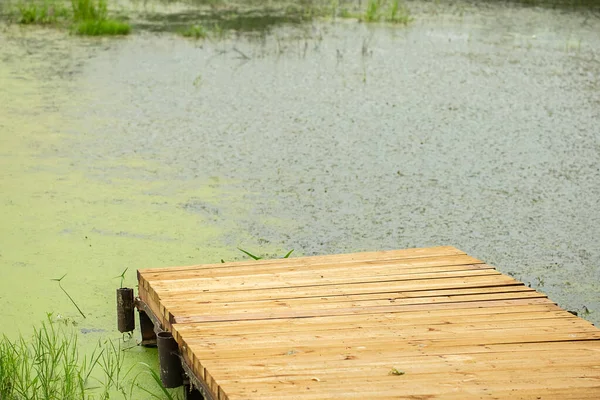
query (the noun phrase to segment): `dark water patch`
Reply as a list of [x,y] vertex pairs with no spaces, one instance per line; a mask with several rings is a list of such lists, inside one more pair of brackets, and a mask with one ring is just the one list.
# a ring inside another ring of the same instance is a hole
[[224,10],[208,9],[192,9],[169,13],[144,13],[139,21],[134,23],[135,28],[156,32],[176,32],[193,25],[202,25],[210,31],[234,31],[244,33],[266,33],[276,26],[289,25],[296,25],[309,20],[309,16],[300,11],[293,9],[287,10],[263,8],[263,9],[250,10],[228,9]]
[[81,328],[80,331],[82,334],[101,333],[102,333],[106,332],[106,329],[96,328]]
[[202,201],[199,199],[189,199],[191,200],[180,205],[180,206],[187,211],[206,214],[208,215],[215,216],[219,214],[219,208],[206,202]]

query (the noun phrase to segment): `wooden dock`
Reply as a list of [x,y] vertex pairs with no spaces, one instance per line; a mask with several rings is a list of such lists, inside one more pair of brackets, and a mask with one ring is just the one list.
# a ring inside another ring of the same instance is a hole
[[542,294],[453,247],[432,248],[242,262],[208,265],[138,270],[139,295],[163,329],[173,333],[186,363],[207,392],[205,396],[216,400],[403,399],[600,399],[600,329],[562,309]]

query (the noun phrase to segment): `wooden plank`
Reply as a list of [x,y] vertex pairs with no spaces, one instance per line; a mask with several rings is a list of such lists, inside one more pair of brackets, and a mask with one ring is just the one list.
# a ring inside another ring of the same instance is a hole
[[264,368],[239,365],[235,370],[229,365],[225,366],[213,364],[212,360],[206,364],[217,384],[227,387],[227,383],[243,381],[246,385],[272,384],[307,381],[314,377],[318,378],[318,382],[334,382],[341,376],[345,378],[354,378],[358,380],[371,378],[375,380],[388,379],[391,369],[395,368],[408,374],[413,384],[417,381],[425,382],[432,379],[432,374],[460,373],[470,373],[476,365],[477,373],[483,375],[487,373],[501,374],[506,373],[527,373],[527,371],[542,370],[547,374],[558,376],[578,372],[577,375],[600,379],[600,373],[593,374],[589,373],[600,366],[598,359],[583,355],[561,359],[559,355],[554,354],[548,355],[543,353],[542,357],[531,357],[518,360],[510,359],[482,360],[475,358],[467,362],[418,359],[418,363],[398,362],[377,363],[358,365],[338,365],[327,368],[320,366],[313,368],[297,369],[292,364],[274,369],[268,370]]
[[[559,364],[580,358],[599,363],[600,349],[600,340],[595,339],[582,342],[569,342],[502,344],[479,346],[466,346],[450,348],[434,348],[406,352],[402,350],[372,352],[367,350],[354,354],[350,351],[317,353],[303,353],[299,352],[277,356],[257,358],[252,357],[238,361],[236,371],[245,376],[256,374],[261,376],[284,369],[286,373],[298,373],[298,371],[310,371],[334,369],[361,368],[366,366],[379,365],[410,367],[412,369],[422,369],[427,373],[430,363],[449,365],[454,363],[471,364],[477,362],[492,361],[513,362],[522,364],[522,360],[532,359],[531,355],[535,350],[537,360]],[[202,363],[210,364],[215,370],[231,368],[231,360],[219,358],[203,358]]]
[[412,275],[429,274],[433,277],[447,273],[458,276],[460,271],[485,270],[492,274],[499,274],[493,267],[482,263],[472,263],[476,260],[467,256],[458,256],[451,259],[438,258],[406,261],[402,264],[394,263],[380,263],[372,265],[366,265],[358,264],[344,267],[334,264],[327,265],[327,267],[286,270],[281,271],[281,265],[279,268],[271,267],[259,270],[250,267],[242,273],[237,270],[232,271],[220,269],[208,272],[204,270],[195,271],[194,275],[179,279],[175,279],[173,275],[164,273],[161,279],[156,278],[152,282],[152,286],[156,291],[166,288],[171,290],[191,288],[195,290],[199,288],[211,290],[215,286],[229,285],[227,286],[246,285],[243,289],[248,289],[250,284],[259,286],[265,282],[271,283],[275,281],[289,283],[299,286],[308,281],[311,285],[329,281],[346,281],[347,279],[371,277],[397,277],[406,276],[405,280],[413,278],[418,279]]
[[361,300],[340,302],[330,301],[326,298],[295,299],[283,301],[268,301],[252,306],[247,302],[241,303],[224,303],[207,305],[203,304],[189,304],[163,301],[173,315],[178,315],[183,317],[217,315],[221,316],[233,314],[248,313],[251,309],[252,313],[267,313],[272,310],[282,309],[286,310],[299,309],[306,313],[315,310],[332,310],[354,308],[364,309],[383,306],[398,306],[422,304],[438,304],[464,302],[476,302],[496,300],[528,299],[537,298],[547,298],[542,293],[534,292],[519,292],[496,294],[481,294],[412,298],[393,298]]
[[[413,280],[406,282],[381,282],[346,285],[342,284],[295,288],[291,287],[285,288],[276,288],[244,291],[240,290],[234,291],[235,299],[239,301],[252,301],[274,299],[283,299],[301,297],[341,296],[349,294],[365,294],[381,292],[398,293],[431,289],[472,288],[507,286],[524,286],[510,277],[498,275],[490,277],[485,276],[466,278],[445,278],[430,282],[426,280]],[[218,302],[232,299],[231,292],[226,291],[214,293],[210,292],[194,293],[172,293],[164,290],[161,294],[151,293],[155,298],[162,298],[163,302],[167,301],[196,302],[201,301]]]
[[324,353],[332,351],[338,352],[342,349],[365,348],[376,348],[393,342],[399,349],[405,348],[424,347],[435,343],[447,345],[451,343],[458,346],[476,344],[547,342],[566,340],[600,339],[600,332],[591,328],[572,324],[561,324],[539,327],[532,332],[531,326],[518,327],[497,324],[485,330],[464,330],[464,326],[455,326],[443,330],[439,325],[434,328],[423,326],[413,329],[396,330],[392,329],[369,332],[359,332],[351,336],[346,331],[328,331],[326,336],[312,333],[301,334],[272,334],[245,336],[210,337],[209,341],[201,333],[182,335],[188,345],[201,359],[208,357],[219,357],[220,350],[237,349],[232,353],[241,356],[256,354],[256,350],[268,350],[284,354],[295,348],[319,351]]
[[234,297],[236,301],[249,301],[287,299],[310,297],[317,297],[338,296],[377,293],[400,293],[414,291],[452,289],[464,289],[507,286],[523,286],[523,284],[510,277],[499,275],[491,276],[478,276],[458,278],[427,279],[419,280],[359,283],[315,286],[274,288],[250,290],[199,291],[175,292],[168,290],[163,290],[159,297],[164,299],[193,302],[218,302],[231,301]]
[[452,303],[430,304],[392,305],[364,308],[355,308],[351,307],[335,309],[315,310],[308,311],[304,310],[280,310],[269,312],[220,315],[173,316],[174,323],[214,322],[225,321],[262,320],[297,318],[307,318],[342,315],[356,315],[390,313],[403,312],[416,310],[439,309],[453,310],[465,308],[475,308],[498,307],[517,305],[554,304],[546,298],[533,298],[531,299],[503,300],[480,302],[464,302]]
[[401,366],[406,364],[423,365],[423,358],[429,358],[439,362],[450,360],[466,361],[485,357],[489,354],[489,358],[511,358],[517,360],[531,358],[531,353],[539,354],[538,358],[554,353],[556,357],[562,357],[565,352],[572,354],[576,351],[588,353],[597,363],[600,340],[576,342],[567,341],[550,343],[502,344],[454,346],[420,348],[416,351],[408,351],[404,348],[394,352],[389,351],[389,344],[385,347],[364,349],[343,349],[337,353],[333,351],[328,353],[304,352],[300,349],[294,348],[293,352],[282,353],[278,356],[271,356],[267,355],[254,357],[229,359],[220,357],[216,358],[204,358],[201,364],[208,364],[212,369],[219,365],[236,365],[236,370],[242,374],[246,366],[259,370],[268,366],[276,367],[281,366],[291,371],[295,368],[301,368],[312,369],[324,367],[330,363],[339,366],[350,365],[354,362],[368,365],[375,360]]
[[341,329],[352,329],[364,327],[380,326],[384,323],[407,324],[413,325],[437,322],[437,324],[448,324],[453,322],[478,321],[488,321],[498,319],[504,319],[515,320],[525,318],[533,319],[548,315],[554,315],[566,318],[578,318],[560,309],[553,303],[538,305],[524,305],[484,308],[480,307],[456,309],[449,314],[446,309],[431,310],[433,309],[407,311],[400,313],[391,313],[333,316],[299,319],[294,318],[288,319],[272,320],[267,323],[261,320],[237,321],[233,324],[229,322],[218,322],[191,324],[178,324],[173,327],[175,331],[197,330],[206,333],[226,334],[228,332],[239,332],[246,333],[279,331],[284,330],[297,331],[314,330],[323,326],[328,327],[332,326]]
[[161,301],[174,313],[178,313],[180,307],[183,312],[191,307],[206,310],[224,305],[230,306],[251,308],[256,307],[264,307],[267,303],[277,308],[282,306],[291,307],[297,305],[327,303],[331,304],[338,303],[350,303],[377,300],[387,300],[393,302],[397,300],[422,299],[431,298],[433,303],[438,298],[447,298],[461,296],[470,296],[477,295],[496,296],[500,299],[506,296],[525,296],[536,293],[540,298],[546,296],[524,285],[517,286],[472,288],[410,291],[391,293],[380,293],[348,294],[336,296],[327,296],[269,300],[238,301],[234,298],[229,300],[225,299],[221,302],[196,301],[192,302],[168,297]]
[[[362,323],[353,321],[343,324],[334,324],[302,325],[294,327],[286,326],[279,323],[275,324],[265,324],[247,329],[238,327],[239,323],[235,323],[235,327],[215,328],[206,326],[210,324],[190,324],[189,328],[187,324],[182,325],[178,324],[174,325],[174,330],[184,335],[190,330],[201,332],[203,338],[207,340],[214,336],[219,337],[251,336],[263,334],[288,334],[292,332],[311,332],[323,335],[329,334],[329,331],[344,331],[358,329],[363,330],[378,329],[401,329],[405,326],[424,326],[436,330],[438,325],[461,325],[472,326],[472,330],[486,329],[490,326],[504,322],[511,322],[515,325],[522,326],[533,324],[537,326],[554,323],[564,324],[567,319],[558,313],[543,312],[532,314],[511,313],[501,314],[499,318],[492,318],[484,314],[465,317],[440,319],[439,317],[431,318],[424,317],[416,319],[408,319],[395,321],[394,325],[381,326],[388,321]],[[188,328],[182,330],[182,326]],[[542,319],[547,321],[538,321]]]
[[174,326],[174,330],[189,339],[196,337],[216,343],[223,341],[264,342],[273,344],[280,336],[284,342],[291,340],[303,342],[313,339],[327,338],[329,340],[349,338],[375,338],[381,336],[387,336],[405,339],[408,334],[415,334],[422,338],[427,338],[429,334],[437,336],[445,334],[449,337],[454,337],[457,333],[466,334],[482,334],[495,330],[506,329],[505,335],[512,329],[538,331],[549,328],[564,331],[569,330],[597,332],[596,328],[588,322],[577,318],[563,318],[559,316],[553,318],[535,319],[494,319],[483,316],[479,319],[466,319],[441,322],[431,319],[414,323],[410,321],[382,321],[379,325],[369,324],[352,324],[341,327],[337,325],[316,323],[305,327],[309,329],[294,329],[278,327],[272,327],[259,332],[249,332],[232,325],[230,329],[224,330],[216,330],[204,329],[204,325],[198,324],[181,330],[179,323]]
[[284,264],[269,266],[252,266],[229,269],[223,268],[190,270],[183,277],[174,272],[148,275],[145,277],[150,280],[154,286],[161,285],[171,287],[175,286],[188,285],[196,279],[207,279],[216,280],[225,278],[234,279],[258,279],[273,276],[281,276],[289,279],[304,278],[308,277],[315,278],[316,274],[323,275],[329,277],[342,275],[347,276],[352,274],[367,275],[387,275],[391,273],[399,275],[406,275],[418,273],[454,271],[473,269],[495,269],[494,267],[469,257],[462,256],[452,258],[451,260],[438,258],[423,260],[430,261],[426,264],[418,260],[406,261],[401,264],[397,260],[377,261],[372,261],[367,264],[361,263],[355,263],[343,265],[332,263],[306,267]]
[[[372,354],[381,355],[389,352],[390,339],[372,339],[367,344],[365,340],[355,340],[347,339],[342,343],[326,340],[314,341],[306,343],[299,342],[277,343],[273,344],[263,343],[245,343],[243,349],[237,349],[217,344],[213,341],[202,342],[197,339],[186,339],[188,344],[201,363],[216,359],[247,360],[265,360],[273,358],[295,355],[302,357],[306,354],[313,354],[325,357],[360,357],[366,354]],[[517,344],[537,344],[544,343],[550,348],[559,342],[569,342],[598,340],[600,336],[598,332],[578,332],[570,331],[566,333],[556,332],[544,332],[533,334],[528,334],[524,332],[508,332],[499,331],[482,335],[472,335],[454,338],[442,337],[415,338],[397,339],[393,342],[396,347],[395,353],[399,357],[416,353],[445,352],[451,351],[458,352],[463,348],[470,349],[474,346],[482,346]]]
[[[323,388],[328,392],[338,393],[342,397],[347,393],[346,386],[362,387],[361,392],[370,394],[384,389],[392,389],[388,394],[395,393],[400,396],[402,393],[411,394],[421,386],[433,386],[432,382],[440,383],[441,388],[448,386],[468,393],[468,387],[477,386],[484,383],[493,388],[511,387],[516,388],[531,388],[562,387],[565,383],[572,387],[575,381],[582,386],[592,387],[598,384],[598,371],[593,368],[599,364],[590,359],[579,366],[566,364],[548,367],[534,358],[530,358],[531,362],[524,361],[521,366],[509,365],[508,369],[490,364],[480,370],[477,363],[462,365],[438,365],[430,371],[417,364],[406,365],[405,376],[392,376],[388,374],[394,364],[360,370],[341,370],[339,374],[324,374],[319,369],[312,373],[299,375],[287,374],[285,370],[280,372],[275,379],[248,379],[241,373],[228,379],[220,379],[221,372],[213,372],[213,378],[221,385],[229,389],[227,391],[230,397],[238,390],[258,389],[266,394],[275,394],[286,397],[303,393],[300,388],[311,387],[323,393]],[[552,380],[555,384],[549,384],[547,380]],[[213,365],[208,365],[209,369],[213,370]]]
[[354,263],[358,262],[363,263],[367,263],[371,261],[379,262],[383,260],[396,260],[452,256],[459,255],[465,255],[466,253],[451,246],[441,246],[429,248],[418,248],[398,250],[390,250],[370,252],[350,253],[321,256],[294,257],[286,259],[277,259],[255,260],[213,264],[160,268],[139,269],[137,275],[145,279],[160,276],[164,273],[180,276],[188,271],[195,271],[199,269],[227,269],[249,267],[286,265],[305,266],[318,266],[324,264],[339,264]]
[[[229,400],[244,399],[356,399],[363,398],[367,392],[369,398],[419,399],[423,398],[428,399],[435,398],[446,399],[447,393],[462,395],[461,399],[478,399],[482,398],[514,400],[520,392],[538,393],[538,398],[555,399],[545,395],[555,390],[569,389],[583,395],[574,398],[587,398],[590,393],[597,397],[599,395],[597,378],[580,378],[575,371],[566,371],[562,374],[553,374],[542,371],[532,371],[528,374],[518,371],[522,376],[513,375],[500,376],[496,374],[466,373],[449,373],[442,377],[435,375],[422,380],[411,381],[407,376],[398,377],[394,376],[378,379],[367,377],[360,379],[339,379],[335,382],[318,382],[313,379],[295,382],[295,384],[283,383],[272,385],[257,384],[249,385],[242,383],[224,382],[230,389],[225,391]],[[508,397],[496,397],[494,393],[505,393]],[[433,395],[440,397],[429,397]]]
[[282,288],[291,289],[305,287],[317,287],[337,285],[342,284],[347,285],[394,281],[399,282],[406,281],[408,284],[413,281],[455,278],[467,278],[477,276],[496,277],[502,274],[492,269],[473,269],[447,272],[437,272],[413,274],[393,274],[366,276],[362,275],[350,276],[343,274],[334,277],[328,278],[323,275],[312,276],[308,275],[302,279],[291,279],[277,274],[270,276],[257,276],[255,280],[245,280],[221,278],[217,279],[191,279],[187,285],[178,285],[172,288],[162,282],[155,283],[154,288],[156,292],[171,295],[181,292],[197,292],[198,290],[216,292],[249,291],[253,290]]
[[[369,399],[378,400],[435,400],[439,399],[448,400],[483,399],[504,400],[552,400],[556,399],[567,400],[597,400],[600,386],[584,387],[547,388],[542,391],[538,388],[526,389],[495,388],[490,391],[484,384],[477,387],[471,387],[464,391],[456,390],[439,391],[434,389],[420,388],[412,394],[404,394],[376,391],[369,393]],[[321,391],[314,393],[303,393],[301,399],[314,400],[359,399],[364,399],[364,394],[352,388],[346,393],[341,394]],[[282,397],[278,395],[271,397],[257,391],[253,397],[240,397],[236,394],[229,398],[233,400],[255,398],[270,400],[288,399],[293,398],[297,399],[300,397]]]

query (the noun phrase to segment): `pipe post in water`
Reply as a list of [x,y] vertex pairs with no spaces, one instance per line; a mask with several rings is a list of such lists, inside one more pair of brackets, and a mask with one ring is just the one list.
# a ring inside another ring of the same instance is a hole
[[175,388],[183,385],[183,370],[179,354],[178,344],[173,337],[171,332],[164,331],[157,334],[157,342],[161,380],[165,388]]
[[134,298],[134,293],[132,288],[120,288],[116,290],[117,300],[118,329],[121,333],[130,332],[135,329]]

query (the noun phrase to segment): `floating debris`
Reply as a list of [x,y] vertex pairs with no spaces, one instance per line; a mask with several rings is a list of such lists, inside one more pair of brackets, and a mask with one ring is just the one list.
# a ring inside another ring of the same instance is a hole
[[392,375],[403,375],[406,373],[403,371],[399,370],[395,368],[393,368],[391,369],[389,374]]

